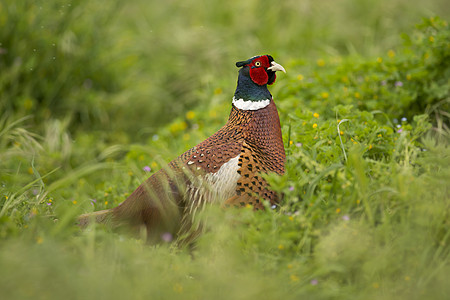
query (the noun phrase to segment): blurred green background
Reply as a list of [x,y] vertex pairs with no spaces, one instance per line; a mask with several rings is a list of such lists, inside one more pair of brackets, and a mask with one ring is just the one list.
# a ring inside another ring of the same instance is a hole
[[[221,1],[68,0],[0,0],[0,298],[10,299],[312,299],[446,299],[450,293],[447,276],[450,272],[449,156],[450,66],[450,6],[446,0],[419,0]],[[213,207],[204,214],[206,232],[191,249],[175,248],[169,243],[151,246],[140,240],[96,225],[82,232],[75,224],[77,214],[117,206],[146,178],[176,156],[205,139],[223,125],[228,117],[238,71],[234,63],[258,54],[270,54],[287,69],[270,88],[279,110],[287,158],[285,176],[268,176],[272,189],[285,195],[281,208],[257,213],[249,209],[223,211]]]
[[313,62],[326,56],[359,55],[375,57],[401,44],[400,33],[411,30],[421,17],[429,17],[437,14],[445,18],[450,12],[450,8],[446,0],[420,1],[387,0],[279,1],[168,1],[164,3],[134,0],[126,2],[113,0],[105,1],[13,1],[3,0],[0,5],[1,49],[0,57],[1,111],[17,115],[33,115],[36,126],[41,127],[46,120],[70,118],[70,130],[82,129],[110,131],[109,135],[118,135],[142,142],[164,124],[194,107],[209,105],[215,89],[221,89],[225,95],[220,101],[228,101],[234,91],[237,69],[233,66],[234,62],[259,54],[272,54],[278,62],[286,64],[293,60]]

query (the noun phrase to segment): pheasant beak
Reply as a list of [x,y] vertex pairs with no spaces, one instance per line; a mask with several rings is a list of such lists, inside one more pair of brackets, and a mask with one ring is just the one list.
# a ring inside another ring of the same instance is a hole
[[286,72],[283,66],[282,66],[274,61],[271,62],[271,67],[267,68],[267,69],[275,72],[276,71],[281,71],[285,73],[286,73]]

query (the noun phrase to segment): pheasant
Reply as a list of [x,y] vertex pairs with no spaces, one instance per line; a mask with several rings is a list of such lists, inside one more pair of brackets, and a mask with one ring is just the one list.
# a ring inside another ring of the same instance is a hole
[[276,193],[270,190],[262,174],[274,172],[280,175],[284,173],[285,156],[277,108],[267,87],[276,81],[276,71],[286,71],[281,65],[276,63],[270,54],[255,57],[235,63],[239,70],[237,86],[232,102],[231,112],[227,123],[218,131],[204,141],[184,153],[147,179],[123,202],[114,208],[79,216],[79,225],[84,227],[92,220],[103,223],[126,224],[146,228],[148,237],[157,237],[166,232],[179,236],[188,232],[196,212],[208,203],[219,203],[224,206],[242,206],[251,205],[256,210],[265,208],[262,201],[269,201],[272,206],[278,204],[280,199]]

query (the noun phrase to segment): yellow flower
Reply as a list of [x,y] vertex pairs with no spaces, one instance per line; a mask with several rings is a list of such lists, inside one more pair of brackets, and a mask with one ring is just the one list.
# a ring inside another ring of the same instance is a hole
[[33,101],[31,99],[27,98],[24,103],[24,108],[27,110],[31,110],[33,107]]
[[72,201],[73,204],[77,204],[77,201],[75,200]]
[[279,246],[278,244],[278,249],[281,250],[285,249],[284,248],[284,247],[281,243]]
[[345,83],[349,83],[349,78],[347,76],[343,76],[341,79],[342,82]]
[[357,201],[356,199],[356,204],[358,204],[359,205],[361,201],[358,199]]
[[128,175],[131,176],[133,175],[133,172],[132,171],[128,171]]
[[108,201],[105,201],[104,204],[107,205],[108,205]]
[[295,275],[291,274],[293,275],[290,275],[291,282],[292,281],[294,282],[299,281],[299,277]]
[[289,142],[289,145],[292,145],[293,143],[293,141],[291,139]]
[[411,280],[410,279],[410,277],[409,276],[405,276],[404,280],[407,281]]
[[382,63],[383,59],[380,57],[378,57],[376,61],[379,63]]
[[31,174],[35,173],[34,172],[32,168],[30,166],[28,169],[28,173]]
[[304,76],[301,74],[300,73],[297,77],[298,80],[300,81],[304,80]]
[[315,123],[313,124],[313,128],[317,128],[318,125]]
[[430,36],[429,39],[430,42],[434,42],[434,40],[435,40],[433,36]]
[[339,209],[338,207],[336,210],[336,213],[340,213],[341,211],[340,207]]
[[186,117],[188,120],[192,120],[195,116],[195,112],[193,111],[189,111],[186,113]]
[[361,96],[359,92],[355,92],[354,94],[355,98],[359,99]]
[[215,89],[214,92],[215,95],[222,94],[222,89],[219,87]]
[[342,131],[340,131],[340,135],[344,135],[344,132]]
[[317,61],[317,65],[321,67],[325,66],[325,61],[322,59],[318,59]]
[[322,92],[321,95],[322,98],[327,99],[329,97],[329,93],[327,92]]
[[395,55],[395,51],[393,50],[389,50],[388,52],[388,56],[391,58],[393,58]]
[[406,77],[407,80],[411,80],[412,78],[411,74],[407,74]]
[[373,288],[378,289],[380,287],[379,283],[376,282],[372,284]]
[[289,216],[289,220],[292,221],[294,220],[294,217],[293,216]]
[[[181,122],[176,122],[171,124],[169,128],[172,133],[174,133],[185,130],[187,127],[187,123],[183,121]],[[187,118],[189,111],[186,115]],[[195,117],[195,112],[194,115]]]
[[292,269],[293,267],[293,265],[292,264],[288,264],[287,267],[288,269]]
[[372,145],[369,145],[369,150],[370,150],[374,147]]
[[42,244],[43,242],[43,238],[41,237],[37,237],[36,242],[38,244]]
[[376,136],[381,137],[382,137],[382,134],[379,134]]
[[7,196],[5,196],[5,199],[8,200],[10,198]]
[[315,118],[319,118],[319,114],[318,113],[314,113],[313,115]]
[[217,112],[215,110],[211,110],[209,113],[209,116],[213,118],[215,118],[217,116]]
[[183,292],[183,288],[181,284],[177,283],[176,283],[173,288],[174,291],[178,293],[179,293]]

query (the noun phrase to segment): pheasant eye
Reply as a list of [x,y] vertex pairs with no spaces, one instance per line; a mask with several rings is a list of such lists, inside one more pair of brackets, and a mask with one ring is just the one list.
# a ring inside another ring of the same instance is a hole
[[261,66],[261,62],[260,61],[256,61],[255,64],[256,67],[260,67]]

